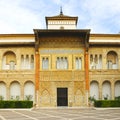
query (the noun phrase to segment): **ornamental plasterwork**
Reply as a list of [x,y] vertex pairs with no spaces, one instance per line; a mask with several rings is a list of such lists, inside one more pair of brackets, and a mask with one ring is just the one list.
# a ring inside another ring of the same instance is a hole
[[72,50],[64,49],[46,49],[44,50],[40,50],[40,54],[77,54],[84,53],[84,50],[80,49],[75,50],[71,49]]

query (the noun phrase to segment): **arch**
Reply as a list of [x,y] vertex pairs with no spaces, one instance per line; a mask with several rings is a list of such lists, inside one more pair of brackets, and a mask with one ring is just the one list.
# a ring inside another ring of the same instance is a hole
[[19,100],[20,98],[21,92],[20,87],[20,83],[17,81],[13,81],[10,85],[10,99],[15,99]]
[[114,86],[115,90],[115,97],[119,97],[120,95],[120,80],[119,80],[115,82],[115,88]]
[[48,91],[49,90],[44,89],[42,92],[41,97],[41,102],[44,104],[50,104],[50,95]]
[[1,99],[6,100],[6,85],[2,80],[0,83],[0,94],[1,98],[0,99],[3,100]]
[[97,101],[99,98],[99,85],[97,81],[92,81],[90,84],[90,96],[95,98]]
[[118,69],[118,56],[116,52],[114,51],[109,51],[107,54],[107,68],[110,69]]
[[108,81],[104,81],[102,85],[102,98],[105,99],[111,99],[111,83]]
[[14,70],[16,65],[16,57],[15,53],[11,51],[8,51],[3,54],[2,65],[2,69],[7,69]]
[[26,81],[24,85],[24,99],[31,100],[33,100],[34,102],[35,96],[35,87],[33,82],[31,81]]

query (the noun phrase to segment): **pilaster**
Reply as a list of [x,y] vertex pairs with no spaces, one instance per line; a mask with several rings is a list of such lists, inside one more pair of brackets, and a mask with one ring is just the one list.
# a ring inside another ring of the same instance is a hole
[[89,66],[88,55],[88,51],[85,51],[85,77],[86,87],[85,85],[86,91],[86,103],[88,107],[88,103],[89,91]]
[[40,58],[39,52],[36,52],[35,55],[36,62],[35,73],[35,101],[37,106],[38,104],[38,98],[39,84],[39,73],[40,63],[39,56]]
[[86,86],[86,90],[89,91],[89,64],[88,57],[88,53],[89,52],[85,51],[85,76]]

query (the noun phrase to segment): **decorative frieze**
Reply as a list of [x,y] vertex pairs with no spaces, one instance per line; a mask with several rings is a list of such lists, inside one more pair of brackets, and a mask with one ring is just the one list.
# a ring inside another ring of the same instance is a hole
[[40,74],[40,81],[84,81],[85,80],[85,76],[84,71],[73,71],[75,72],[71,71],[66,71],[62,70],[64,71],[60,70],[62,71],[49,71],[51,72],[47,71],[41,71]]
[[40,54],[81,54],[82,53],[83,55],[84,51],[83,49],[75,49],[77,50],[73,49],[42,49],[44,50],[40,50]]

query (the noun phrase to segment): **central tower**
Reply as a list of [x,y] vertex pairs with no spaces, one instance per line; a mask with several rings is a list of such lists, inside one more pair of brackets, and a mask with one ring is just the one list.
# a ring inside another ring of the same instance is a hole
[[60,14],[56,16],[49,17],[45,17],[46,19],[46,25],[47,29],[76,29],[77,27],[77,25],[78,17],[67,16],[63,14],[62,10],[61,8]]

